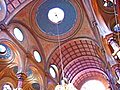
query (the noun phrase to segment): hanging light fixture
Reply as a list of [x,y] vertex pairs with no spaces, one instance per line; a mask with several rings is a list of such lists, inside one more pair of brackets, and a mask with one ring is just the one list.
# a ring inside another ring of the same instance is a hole
[[61,79],[61,84],[56,86],[55,89],[56,90],[77,90],[72,83],[66,83],[64,79],[62,81]]
[[64,18],[64,11],[62,9],[58,8],[54,8],[50,10],[49,9],[48,16],[49,20],[53,22],[55,25],[56,23],[57,28],[56,26],[57,29],[58,41],[59,46],[58,44],[58,48],[60,55],[60,59],[62,74],[62,78],[64,79],[61,80],[61,84],[57,85],[55,88],[55,90],[77,90],[72,83],[68,82],[70,83],[68,83],[66,78],[64,76],[64,72],[63,63],[61,50],[60,43],[60,34],[58,26],[62,21]]

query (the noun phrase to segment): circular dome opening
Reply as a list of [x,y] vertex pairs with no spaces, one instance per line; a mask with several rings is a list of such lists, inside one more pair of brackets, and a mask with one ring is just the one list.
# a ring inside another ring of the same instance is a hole
[[81,88],[81,90],[106,90],[105,86],[104,85],[101,81],[95,80],[90,80],[86,82],[86,84],[85,82]]
[[2,54],[6,52],[6,47],[2,44],[0,44],[0,54]]
[[58,8],[53,8],[49,10],[48,15],[48,19],[54,23],[58,24],[59,23],[64,19],[64,11],[62,9]]

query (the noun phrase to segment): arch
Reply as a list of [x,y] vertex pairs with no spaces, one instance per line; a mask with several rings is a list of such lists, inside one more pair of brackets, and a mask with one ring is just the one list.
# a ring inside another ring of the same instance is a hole
[[7,84],[11,85],[13,89],[16,87],[16,80],[15,82],[12,78],[8,77],[3,77],[0,81],[0,89],[2,90],[2,86],[5,84]]

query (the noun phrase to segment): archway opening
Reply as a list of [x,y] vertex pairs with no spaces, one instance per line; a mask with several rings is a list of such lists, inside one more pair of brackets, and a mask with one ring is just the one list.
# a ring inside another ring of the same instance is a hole
[[82,85],[81,90],[106,90],[104,85],[101,81],[97,80],[90,80],[86,82]]

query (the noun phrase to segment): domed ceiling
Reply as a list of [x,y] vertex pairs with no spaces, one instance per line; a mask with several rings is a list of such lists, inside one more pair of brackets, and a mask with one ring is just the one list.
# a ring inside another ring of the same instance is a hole
[[[80,29],[83,22],[83,15],[82,10],[80,4],[75,2],[71,0],[70,1],[60,0],[46,0],[48,1],[40,2],[40,1],[34,4],[34,8],[32,9],[31,18],[31,22],[32,20],[31,24],[33,25],[33,28],[39,28],[35,30],[36,34],[40,37],[46,39],[50,41],[57,41],[57,38],[59,35],[61,40],[66,40],[66,39],[71,37],[75,35],[75,33],[77,33],[79,29]],[[32,22],[34,21],[35,23]]]
[[[48,0],[44,2],[40,5],[36,14],[36,17],[37,23],[42,32],[46,33],[46,34],[54,36],[55,35],[65,34],[65,33],[69,32],[76,22],[77,17],[77,13],[75,8],[74,7],[71,3],[70,1],[58,0]],[[57,10],[56,11],[52,11],[54,12],[49,16],[50,12],[49,11],[55,8],[58,8],[63,11],[64,15],[63,18],[64,19],[59,21],[59,18],[62,17],[61,12]],[[58,22],[51,21],[50,19],[51,17],[54,21],[55,18],[58,19]],[[57,28],[57,26],[59,30],[59,34]]]

